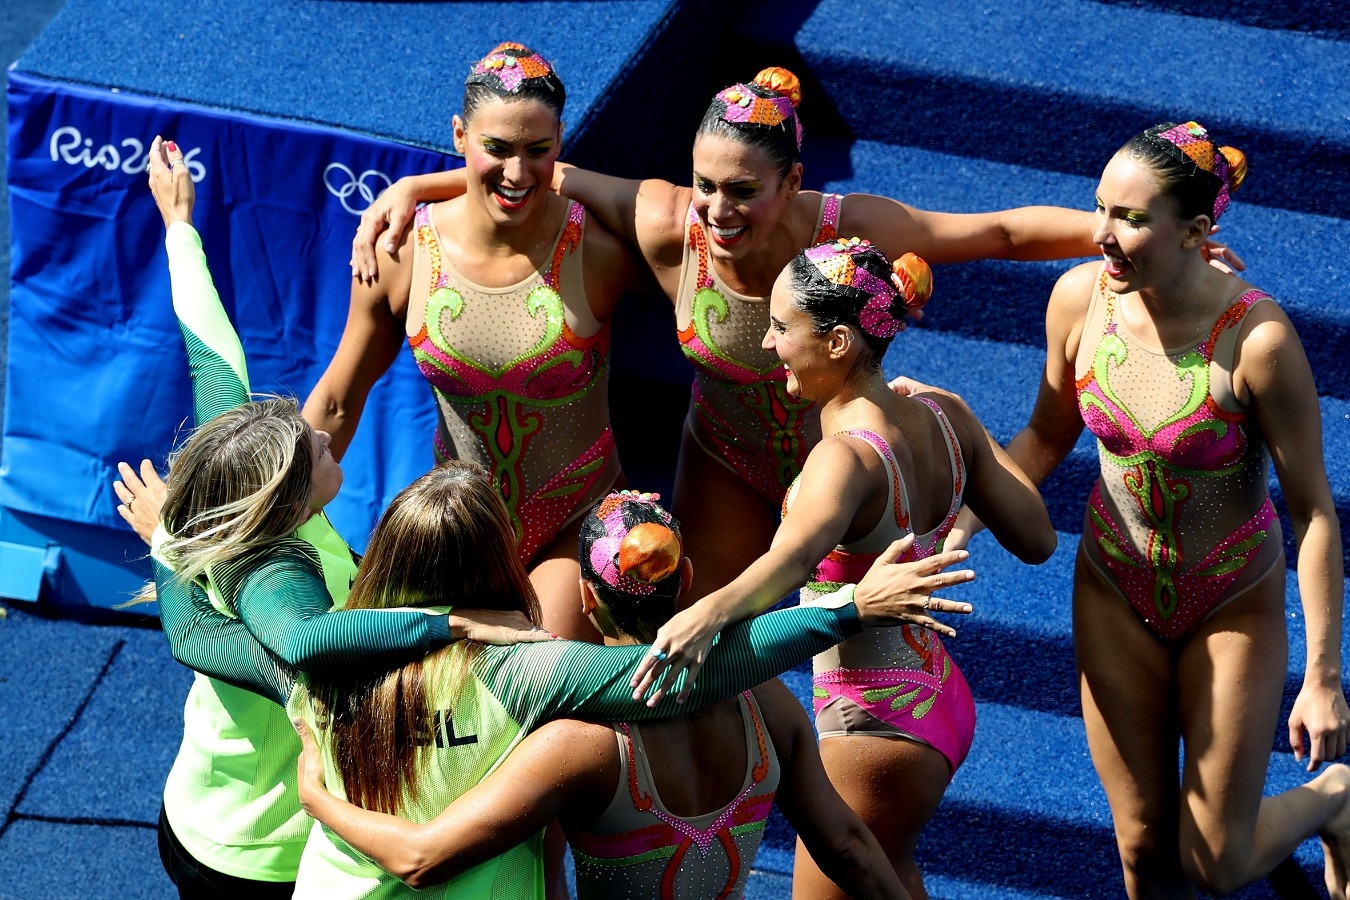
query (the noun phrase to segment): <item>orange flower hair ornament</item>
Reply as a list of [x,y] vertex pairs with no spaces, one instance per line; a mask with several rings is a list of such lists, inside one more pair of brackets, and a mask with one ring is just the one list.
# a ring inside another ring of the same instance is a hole
[[803,134],[802,126],[795,110],[801,98],[800,80],[788,70],[780,67],[771,67],[763,70],[755,76],[752,84],[772,92],[777,96],[764,97],[751,90],[749,85],[739,83],[725,89],[717,94],[715,99],[721,100],[727,106],[721,117],[725,122],[736,124],[758,124],[772,127],[781,126],[789,120],[793,121],[797,146],[800,151]]
[[[931,269],[925,261],[913,253],[906,253],[892,265],[893,279],[888,283],[857,264],[853,257],[867,251],[876,252],[869,241],[853,237],[822,243],[803,252],[805,256],[827,280],[835,284],[852,287],[870,295],[859,313],[859,323],[864,332],[873,337],[888,340],[903,330],[907,311],[922,309],[931,295],[932,285]],[[900,310],[896,309],[895,299],[903,301]]]
[[[602,581],[623,593],[640,596],[652,593],[655,585],[677,571],[682,557],[682,548],[679,536],[668,524],[645,522],[630,527],[624,517],[624,506],[637,503],[658,508],[658,494],[623,491],[610,494],[598,507],[595,514],[605,528],[605,535],[595,540],[589,550],[589,561],[592,568]],[[669,521],[669,514],[661,510],[661,519]]]

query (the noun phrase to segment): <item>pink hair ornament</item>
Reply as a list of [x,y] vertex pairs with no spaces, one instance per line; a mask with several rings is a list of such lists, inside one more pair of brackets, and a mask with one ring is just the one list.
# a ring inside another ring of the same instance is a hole
[[[494,77],[508,93],[515,93],[524,81],[535,78],[543,78],[555,73],[551,64],[537,53],[518,43],[504,41],[472,67],[468,83],[483,82]],[[518,51],[529,55],[517,55],[506,51]]]
[[898,297],[902,300],[906,311],[921,309],[931,295],[931,271],[926,262],[915,254],[907,253],[894,263],[892,281],[888,283],[857,264],[854,257],[860,253],[875,250],[868,240],[853,237],[822,243],[806,250],[805,255],[825,278],[835,284],[852,287],[870,295],[859,313],[859,324],[867,335],[885,340],[891,339],[904,328],[905,313],[896,314],[894,300]]

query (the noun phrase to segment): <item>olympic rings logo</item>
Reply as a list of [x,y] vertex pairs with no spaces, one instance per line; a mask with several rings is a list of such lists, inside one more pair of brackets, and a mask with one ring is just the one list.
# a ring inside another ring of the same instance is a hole
[[[323,180],[328,191],[340,200],[342,207],[349,213],[358,216],[375,201],[376,196],[392,184],[392,180],[384,173],[371,169],[361,172],[359,176],[344,164],[334,162],[324,169]],[[354,208],[350,201],[353,196],[358,197],[361,204],[360,208]],[[340,178],[334,173],[340,173]],[[383,185],[379,186],[381,180]]]

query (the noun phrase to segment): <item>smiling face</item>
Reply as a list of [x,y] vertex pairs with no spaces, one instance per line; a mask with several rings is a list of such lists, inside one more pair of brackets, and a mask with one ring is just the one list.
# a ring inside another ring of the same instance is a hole
[[817,396],[823,374],[830,363],[829,334],[818,333],[810,316],[799,308],[793,298],[790,285],[790,270],[786,269],[775,281],[770,297],[770,324],[762,341],[763,349],[775,352],[784,365],[788,375],[785,389],[793,396],[818,401],[824,398]]
[[1162,192],[1151,170],[1123,154],[1117,154],[1105,168],[1097,190],[1093,240],[1102,250],[1109,288],[1117,294],[1155,287],[1171,279],[1186,260],[1186,251],[1194,248],[1207,230],[1207,221],[1189,223],[1179,220],[1173,206]]
[[542,103],[529,99],[509,101],[494,97],[478,106],[469,121],[454,117],[455,148],[464,155],[470,196],[477,199],[495,223],[506,225],[518,224],[543,203],[541,198],[550,188],[562,134],[562,126],[554,111]]
[[786,217],[790,200],[799,190],[801,166],[796,163],[786,177],[779,174],[769,157],[763,150],[717,134],[702,134],[696,141],[693,151],[693,207],[707,230],[711,255],[727,259],[743,258],[765,234]]
[[343,482],[343,471],[329,449],[330,435],[326,432],[310,429],[310,446],[313,459],[309,503],[310,509],[316,512],[322,509],[337,496]]

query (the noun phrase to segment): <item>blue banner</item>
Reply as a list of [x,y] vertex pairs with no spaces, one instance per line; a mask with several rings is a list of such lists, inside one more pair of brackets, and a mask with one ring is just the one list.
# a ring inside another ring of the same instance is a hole
[[[144,177],[147,148],[156,134],[174,139],[183,150],[197,190],[196,220],[218,288],[245,346],[254,391],[290,394],[303,401],[337,346],[348,308],[350,242],[360,214],[378,192],[399,176],[460,165],[454,157],[297,122],[269,119],[44,80],[11,71],[9,75],[8,172],[13,240],[10,339],[0,475],[0,507],[75,523],[123,529],[110,485],[116,462],[150,457],[160,464],[193,423],[187,362],[171,304],[161,222]],[[356,437],[343,461],[347,483],[329,511],[340,532],[362,548],[378,514],[397,491],[431,466],[435,404],[407,353],[371,393]]]

